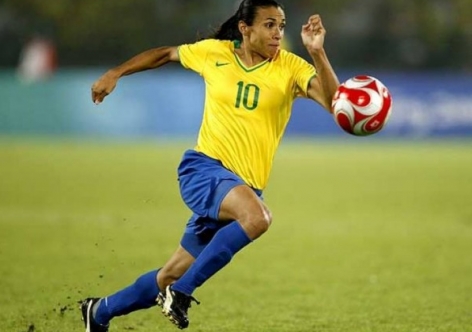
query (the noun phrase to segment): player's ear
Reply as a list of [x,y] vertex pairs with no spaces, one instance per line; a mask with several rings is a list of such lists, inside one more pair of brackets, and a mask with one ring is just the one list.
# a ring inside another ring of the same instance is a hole
[[241,20],[238,24],[238,26],[239,30],[242,35],[246,35],[247,33],[248,27],[246,23],[242,21]]

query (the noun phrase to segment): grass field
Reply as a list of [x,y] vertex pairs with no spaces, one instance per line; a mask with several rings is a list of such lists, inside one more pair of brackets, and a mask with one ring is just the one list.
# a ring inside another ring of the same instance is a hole
[[[375,143],[367,144],[355,139],[348,144],[322,141],[285,143],[279,152],[265,198],[274,215],[273,225],[267,234],[237,255],[231,264],[194,294],[203,303],[190,309],[191,324],[188,331],[263,332],[369,332],[472,331],[472,142]],[[129,144],[58,142],[44,140],[35,142],[1,140],[0,148],[0,332],[84,331],[76,301],[90,295],[105,295],[132,282],[139,274],[161,265],[176,247],[189,213],[179,197],[175,169],[186,145],[159,145],[154,142]],[[178,331],[155,308],[115,319],[111,331]]]

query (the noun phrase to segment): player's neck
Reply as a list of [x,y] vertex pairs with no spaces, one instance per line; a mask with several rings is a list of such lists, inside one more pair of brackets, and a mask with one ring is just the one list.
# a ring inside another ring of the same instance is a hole
[[244,43],[242,43],[240,47],[241,48],[236,48],[234,51],[238,57],[242,62],[245,66],[249,68],[257,65],[267,60],[267,58],[263,57],[258,53],[245,47]]

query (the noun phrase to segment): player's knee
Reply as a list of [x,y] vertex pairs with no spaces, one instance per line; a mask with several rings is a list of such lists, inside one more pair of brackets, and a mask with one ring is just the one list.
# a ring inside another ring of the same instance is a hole
[[255,213],[249,214],[247,218],[240,220],[241,225],[251,239],[253,240],[257,238],[266,232],[269,228],[272,222],[272,215],[268,209],[263,209]]

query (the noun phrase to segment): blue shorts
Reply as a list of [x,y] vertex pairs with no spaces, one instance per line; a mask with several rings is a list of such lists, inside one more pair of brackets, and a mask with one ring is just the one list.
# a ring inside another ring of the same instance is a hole
[[[187,224],[181,245],[196,258],[217,231],[218,230],[232,221],[219,221],[218,216],[221,203],[230,190],[238,185],[247,185],[241,178],[223,166],[220,161],[209,157],[202,153],[192,150],[187,150],[184,154],[178,169],[178,176],[181,196],[186,205],[192,210],[193,214]],[[262,191],[254,189],[255,193],[260,197],[262,196]]]

